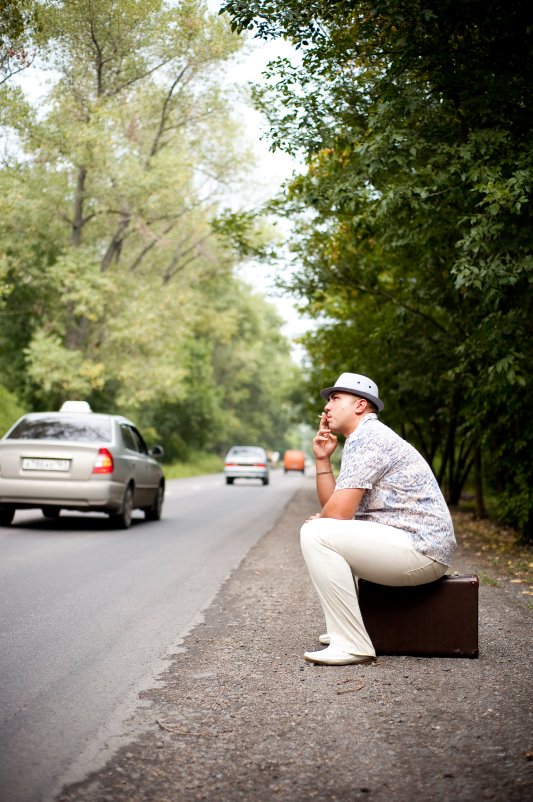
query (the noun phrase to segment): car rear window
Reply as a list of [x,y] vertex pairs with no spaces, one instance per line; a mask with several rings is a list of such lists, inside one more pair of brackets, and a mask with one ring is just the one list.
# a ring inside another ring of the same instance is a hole
[[265,452],[262,448],[254,447],[237,447],[231,449],[230,454],[231,457],[243,456],[254,457],[260,459],[264,459],[266,455],[265,456]]
[[26,439],[88,442],[104,441],[109,442],[111,438],[111,419],[101,416],[88,415],[84,416],[78,415],[74,417],[66,416],[54,416],[34,418],[23,418],[8,435],[7,439]]

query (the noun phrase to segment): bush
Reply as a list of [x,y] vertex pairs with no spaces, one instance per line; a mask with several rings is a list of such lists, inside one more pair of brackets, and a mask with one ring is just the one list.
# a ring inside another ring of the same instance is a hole
[[3,436],[6,432],[20,416],[24,414],[24,410],[21,406],[16,396],[8,390],[2,385],[0,385],[0,436]]
[[223,459],[219,455],[197,452],[190,457],[187,461],[177,462],[173,462],[164,466],[165,475],[167,479],[180,478],[222,472],[223,468]]

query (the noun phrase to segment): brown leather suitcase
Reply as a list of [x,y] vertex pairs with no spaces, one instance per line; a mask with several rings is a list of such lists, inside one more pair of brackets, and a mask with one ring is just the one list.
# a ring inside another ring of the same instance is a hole
[[478,601],[479,579],[476,575],[460,576],[445,576],[441,579],[425,585],[404,587],[389,587],[359,579],[359,602],[364,622],[377,654],[477,658],[479,653],[478,642]]

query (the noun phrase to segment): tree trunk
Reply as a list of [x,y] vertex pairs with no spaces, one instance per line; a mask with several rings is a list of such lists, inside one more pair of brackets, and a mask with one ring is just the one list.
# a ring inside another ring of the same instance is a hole
[[486,511],[484,499],[483,477],[482,470],[482,455],[481,448],[478,444],[475,449],[474,459],[475,481],[476,509],[476,515],[480,518],[485,518],[487,514]]
[[85,196],[85,184],[87,173],[87,169],[82,165],[78,171],[76,192],[74,204],[74,215],[72,223],[72,244],[75,249],[81,245],[83,221],[83,208]]
[[[71,240],[73,248],[80,248],[82,241],[82,231],[84,223],[83,214],[85,195],[85,185],[87,173],[87,169],[82,165],[78,170],[76,192],[74,202],[74,211],[72,223],[72,231]],[[74,302],[68,302],[67,307],[67,319],[65,335],[65,345],[70,350],[75,350],[80,348],[87,325],[86,319],[76,320],[74,314]]]

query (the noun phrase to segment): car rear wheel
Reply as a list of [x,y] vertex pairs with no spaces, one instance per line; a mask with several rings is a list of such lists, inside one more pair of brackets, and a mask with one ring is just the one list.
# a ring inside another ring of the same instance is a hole
[[152,521],[157,521],[161,519],[162,508],[163,504],[164,496],[164,487],[161,483],[158,488],[155,496],[153,505],[151,507],[147,507],[143,509],[145,515],[145,519]]
[[62,508],[50,506],[46,506],[41,509],[44,517],[51,519],[57,519],[59,516]]
[[15,511],[15,507],[5,506],[5,505],[0,507],[0,526],[10,526],[14,517]]
[[133,489],[130,484],[126,489],[122,503],[122,507],[119,513],[114,513],[110,515],[111,521],[116,528],[125,529],[129,528],[132,522],[133,504]]
[[227,477],[226,480],[226,484],[228,485],[232,485],[234,481],[234,478]]
[[263,481],[263,485],[268,485],[269,483],[269,479],[270,478],[266,477],[264,479],[263,477],[262,483]]

